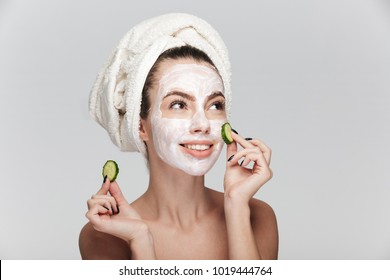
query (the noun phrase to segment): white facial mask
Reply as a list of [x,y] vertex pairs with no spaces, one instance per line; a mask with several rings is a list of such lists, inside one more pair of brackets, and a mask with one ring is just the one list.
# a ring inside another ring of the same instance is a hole
[[[195,176],[200,176],[206,174],[215,163],[218,158],[224,143],[220,134],[222,124],[226,122],[226,118],[220,119],[210,120],[206,117],[205,110],[205,101],[210,94],[217,92],[223,93],[223,83],[217,72],[207,66],[196,64],[178,64],[171,67],[160,80],[159,87],[155,104],[151,112],[151,121],[153,133],[153,140],[155,149],[158,155],[164,162],[189,174]],[[162,117],[161,105],[164,98],[170,91],[181,91],[187,93],[195,98],[196,110],[192,107],[193,113],[191,117],[183,118],[172,118]],[[199,156],[196,151],[194,157],[192,149],[201,150],[205,150],[206,156]],[[182,147],[183,143],[190,144],[199,144]],[[212,144],[211,148],[208,147]]]

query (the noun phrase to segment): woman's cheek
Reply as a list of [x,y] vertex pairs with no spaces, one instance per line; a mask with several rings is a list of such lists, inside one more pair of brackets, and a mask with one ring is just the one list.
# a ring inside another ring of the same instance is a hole
[[155,144],[155,148],[158,155],[165,161],[174,162],[172,161],[177,161],[179,150],[180,140],[185,133],[189,128],[190,120],[182,119],[156,118],[152,124],[153,128],[153,140]]
[[226,119],[222,119],[224,120],[214,120],[210,121],[211,129],[211,131],[213,139],[216,139],[218,147],[215,148],[219,150],[219,152],[220,152],[224,144],[224,142],[221,135],[221,129],[222,125],[226,122]]

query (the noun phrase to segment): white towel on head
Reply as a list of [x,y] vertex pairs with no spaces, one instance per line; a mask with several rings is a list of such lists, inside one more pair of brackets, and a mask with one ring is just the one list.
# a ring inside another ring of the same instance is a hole
[[230,79],[231,71],[227,48],[218,33],[205,21],[195,16],[186,14],[166,14],[142,22],[127,32],[114,50],[105,66],[101,70],[91,91],[89,103],[89,109],[92,116],[97,122],[107,130],[113,143],[123,151],[137,151],[146,156],[146,147],[139,135],[140,115],[142,92],[147,75],[161,53],[168,49],[185,45],[190,45],[201,50],[207,54],[213,62],[221,75],[224,85],[226,108],[228,116],[231,104],[231,92]]

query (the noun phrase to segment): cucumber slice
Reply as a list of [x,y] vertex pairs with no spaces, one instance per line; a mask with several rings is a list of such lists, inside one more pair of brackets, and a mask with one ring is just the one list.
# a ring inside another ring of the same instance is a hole
[[119,168],[117,163],[116,162],[112,160],[109,160],[104,164],[102,172],[103,177],[107,176],[107,177],[110,181],[111,182],[115,181],[119,172]]
[[222,126],[221,130],[221,134],[222,138],[226,144],[231,144],[233,141],[233,139],[231,135],[231,131],[232,129],[230,124],[228,123],[224,123]]

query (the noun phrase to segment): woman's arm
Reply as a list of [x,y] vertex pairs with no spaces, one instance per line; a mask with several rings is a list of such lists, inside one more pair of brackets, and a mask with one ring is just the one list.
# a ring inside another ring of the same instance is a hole
[[256,199],[252,199],[249,204],[237,202],[225,197],[225,212],[228,236],[229,252],[229,259],[277,259],[278,255],[278,231],[276,217],[272,208],[264,202]]
[[229,259],[234,259],[238,260],[247,259],[262,259],[262,256],[257,246],[256,241],[252,227],[250,217],[250,206],[246,203],[240,203],[239,201],[235,201],[233,198],[229,198],[225,197],[225,213],[227,228],[228,239],[229,253]]
[[[271,151],[265,144],[258,140],[245,139],[232,131],[234,142],[227,147],[227,155],[228,159],[226,172],[224,182],[225,193],[224,204],[229,246],[229,259],[270,259],[277,258],[278,242],[278,237],[276,219],[272,208],[263,202],[252,198],[262,185],[266,183],[272,176],[272,172],[269,167]],[[237,142],[245,148],[241,151],[237,151]],[[245,168],[250,162],[253,162],[253,168]],[[243,157],[243,162],[239,162]]]
[[112,235],[101,232],[95,230],[89,221],[82,229],[80,233],[79,240],[79,247],[81,256],[83,260],[127,260],[131,259],[131,252],[129,247],[127,243],[123,240],[119,238]]

